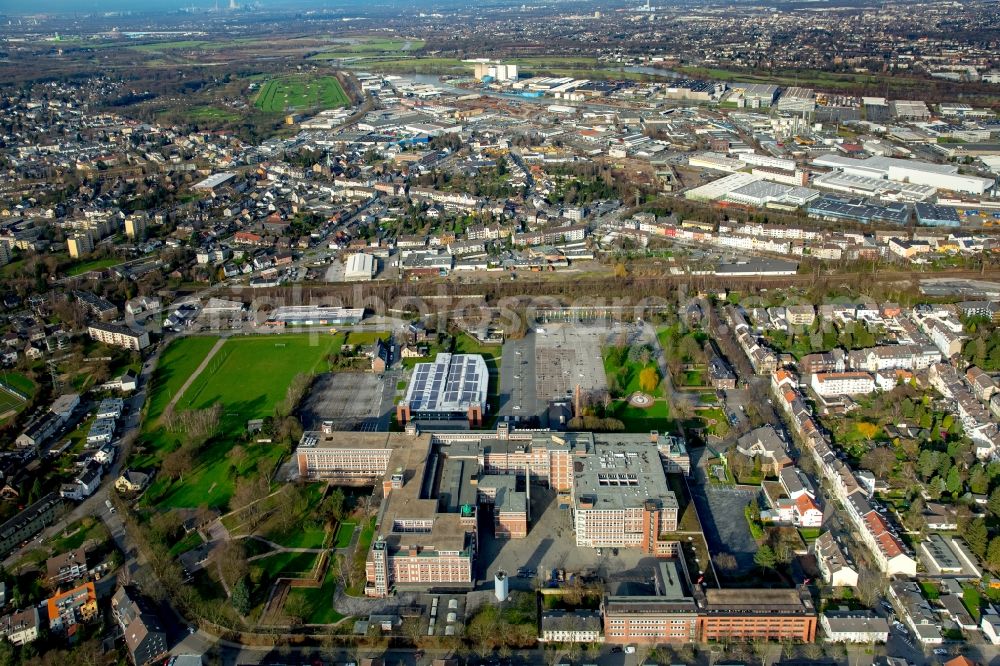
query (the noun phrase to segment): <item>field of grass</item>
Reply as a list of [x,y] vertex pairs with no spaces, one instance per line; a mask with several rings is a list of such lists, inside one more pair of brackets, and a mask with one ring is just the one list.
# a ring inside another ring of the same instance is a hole
[[350,544],[355,530],[357,526],[355,522],[346,521],[340,523],[337,530],[333,547],[338,548],[347,548]]
[[34,395],[35,385],[33,381],[26,376],[18,372],[8,371],[3,371],[0,375],[0,379],[6,384],[16,390],[30,397]]
[[231,122],[237,120],[240,116],[234,111],[208,105],[194,107],[187,112],[187,114],[191,120],[197,120],[227,122]]
[[390,334],[385,331],[351,331],[346,334],[346,339],[345,344],[366,346],[374,344],[377,339],[387,340]]
[[198,40],[178,40],[174,41],[160,42],[132,45],[128,47],[134,50],[151,53],[175,50],[203,48],[209,48],[213,47],[213,42]]
[[270,531],[259,534],[262,538],[288,548],[306,548],[317,549],[325,547],[329,539],[328,534],[321,520],[317,518],[317,510],[324,496],[325,486],[318,484],[312,484],[305,487],[308,493],[309,501],[299,519],[294,523],[292,527],[282,532]]
[[170,548],[169,553],[171,557],[176,557],[201,545],[203,542],[201,535],[196,531],[192,531],[179,540]]
[[874,88],[883,88],[887,85],[894,90],[916,88],[927,85],[928,81],[917,78],[902,76],[880,76],[872,74],[827,72],[812,70],[795,71],[791,70],[780,70],[764,73],[745,72],[713,68],[679,66],[674,68],[679,73],[694,77],[734,82],[765,83],[790,86],[795,85],[816,87],[824,90],[853,89],[861,87]]
[[323,335],[297,334],[293,335],[230,338],[222,347],[203,372],[190,387],[178,403],[178,409],[204,409],[220,402],[223,406],[222,427],[223,431],[242,430],[248,420],[272,415],[275,405],[285,397],[286,388],[298,373],[312,374],[323,369],[325,357],[333,351],[339,349],[344,339],[343,335]]
[[376,529],[375,524],[375,519],[373,516],[361,530],[356,548],[353,554],[351,565],[358,574],[356,586],[348,589],[347,594],[351,596],[360,596],[363,592],[365,582],[363,574],[368,551],[374,538]]
[[[199,453],[194,469],[179,480],[172,483],[164,477],[158,478],[143,498],[143,502],[162,508],[187,508],[200,506],[225,507],[233,494],[236,477],[252,472],[263,460],[270,467],[277,465],[283,453],[280,446],[258,445],[247,447],[245,459],[237,468],[227,456],[235,441],[244,431],[247,420],[273,415],[275,404],[284,399],[287,387],[297,373],[313,374],[325,368],[325,357],[343,343],[344,336],[297,334],[291,335],[231,338],[225,343],[200,376],[196,379],[177,403],[177,410],[202,409],[218,403],[222,405],[221,434]],[[170,433],[153,425],[173,395],[200,364],[217,340],[210,337],[189,337],[174,343],[165,351],[155,377],[144,442],[152,451],[132,461],[135,466],[155,465],[177,445]]]
[[90,271],[102,270],[122,263],[121,259],[114,257],[104,257],[104,258],[87,261],[73,265],[66,272],[67,276],[72,277],[84,274]]
[[720,437],[725,437],[729,430],[729,424],[725,412],[719,408],[714,408],[706,410],[699,410],[696,417],[703,422],[708,433]]
[[106,540],[110,535],[103,522],[92,518],[84,518],[70,524],[59,537],[51,541],[50,545],[54,554],[63,553],[78,548],[89,540],[100,542]]
[[0,415],[4,415],[11,411],[15,412],[24,406],[25,403],[11,394],[4,391],[0,391]]
[[226,438],[215,440],[199,453],[196,466],[180,480],[171,483],[164,477],[157,477],[143,497],[143,503],[160,509],[204,507],[223,508],[227,505],[234,491],[236,477],[250,473],[264,460],[270,468],[276,466],[282,456],[280,448],[261,445],[247,448],[246,460],[238,467],[233,467],[227,455],[233,446],[233,442]]
[[350,100],[337,79],[331,76],[316,77],[300,76],[287,76],[268,81],[261,89],[254,101],[254,106],[267,113],[284,113],[290,111],[320,107],[327,108],[343,107],[350,105]]
[[296,597],[301,597],[308,612],[303,621],[307,624],[333,624],[340,621],[344,617],[333,608],[333,596],[336,589],[336,576],[328,570],[322,586],[318,588],[296,588],[289,591],[286,603]]
[[387,72],[441,74],[456,74],[467,73],[471,75],[473,70],[473,66],[455,58],[431,57],[390,58],[365,57],[350,62],[348,66],[353,69],[361,69]]
[[971,584],[963,584],[963,602],[969,612],[977,623],[982,613],[982,596],[979,590]]
[[340,40],[336,40],[335,44],[330,51],[325,51],[310,58],[314,60],[327,60],[369,56],[380,54],[399,54],[416,51],[424,47],[425,41],[417,39],[412,40],[385,38],[370,38],[361,37]]
[[260,570],[271,580],[281,576],[290,577],[300,577],[311,572],[316,563],[317,555],[312,553],[297,553],[283,552],[267,556],[251,563],[252,567]]
[[216,342],[216,338],[204,336],[191,336],[175,340],[162,354],[153,377],[150,393],[149,407],[144,424],[148,433],[156,426],[156,422],[172,398],[207,355]]
[[652,406],[647,409],[633,407],[623,400],[614,402],[612,416],[622,421],[627,432],[647,432],[653,430],[661,432],[669,431],[670,427],[669,412],[668,406],[665,400],[659,399],[654,401]]

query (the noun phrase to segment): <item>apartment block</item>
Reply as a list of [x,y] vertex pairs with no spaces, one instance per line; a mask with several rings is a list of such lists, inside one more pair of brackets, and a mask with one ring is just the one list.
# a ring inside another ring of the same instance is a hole
[[88,325],[88,335],[93,339],[107,345],[120,347],[137,351],[141,350],[149,346],[150,341],[148,332],[144,331],[139,332],[127,326],[118,324],[108,324],[96,322]]

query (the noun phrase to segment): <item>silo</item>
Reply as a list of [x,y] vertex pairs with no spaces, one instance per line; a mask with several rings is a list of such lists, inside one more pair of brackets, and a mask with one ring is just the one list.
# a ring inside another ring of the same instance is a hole
[[502,569],[495,574],[495,595],[498,601],[502,602],[507,599],[509,592],[509,583],[507,575]]

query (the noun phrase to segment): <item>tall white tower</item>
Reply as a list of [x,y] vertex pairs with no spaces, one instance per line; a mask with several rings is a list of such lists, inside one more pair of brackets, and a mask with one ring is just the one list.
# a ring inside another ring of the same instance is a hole
[[495,573],[495,595],[498,602],[502,602],[506,600],[509,594],[509,581],[506,573],[502,570]]

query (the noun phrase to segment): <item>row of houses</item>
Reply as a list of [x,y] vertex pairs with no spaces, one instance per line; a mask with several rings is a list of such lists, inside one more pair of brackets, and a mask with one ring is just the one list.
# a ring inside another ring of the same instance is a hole
[[871,552],[873,561],[885,575],[916,575],[916,562],[911,551],[902,543],[895,528],[882,513],[873,508],[869,501],[874,492],[874,478],[859,479],[855,472],[835,454],[826,435],[818,428],[811,410],[800,391],[798,377],[783,368],[772,375],[771,389],[776,402],[785,414],[792,429],[801,439],[807,452],[812,456],[820,473],[828,482],[835,496],[841,502],[858,538]]

